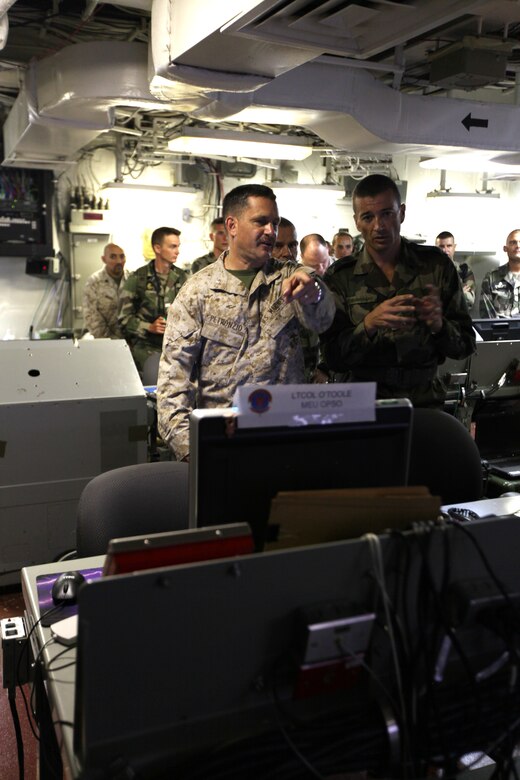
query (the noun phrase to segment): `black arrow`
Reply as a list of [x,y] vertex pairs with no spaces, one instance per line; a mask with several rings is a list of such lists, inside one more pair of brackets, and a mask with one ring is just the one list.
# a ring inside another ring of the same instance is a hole
[[471,127],[480,127],[487,128],[489,123],[488,119],[481,119],[473,118],[470,112],[462,121],[462,123],[468,132],[470,131]]

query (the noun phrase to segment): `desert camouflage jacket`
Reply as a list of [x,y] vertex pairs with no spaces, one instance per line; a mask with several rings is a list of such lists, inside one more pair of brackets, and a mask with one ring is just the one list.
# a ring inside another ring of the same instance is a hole
[[329,327],[334,317],[334,298],[320,281],[324,297],[317,304],[301,305],[296,302],[288,304],[281,298],[282,281],[294,272],[294,267],[278,268],[271,261],[259,270],[249,290],[224,267],[224,254],[216,262],[191,277],[181,291],[169,310],[158,381],[158,417],[160,433],[173,449],[178,459],[184,458],[189,451],[189,413],[196,407],[230,407],[236,387],[250,383],[296,383],[304,381],[304,366],[299,330],[299,323],[320,332]]
[[85,326],[95,338],[106,338],[119,339],[123,336],[118,320],[118,311],[121,293],[128,273],[124,271],[124,276],[119,283],[108,274],[105,267],[103,267],[90,276],[86,281],[83,294],[83,313]]
[[162,335],[149,333],[147,326],[160,316],[166,317],[168,310],[188,276],[182,269],[172,266],[165,279],[155,272],[154,260],[129,275],[120,297],[119,323],[126,339],[131,343],[137,340],[143,340],[160,349],[162,342]]
[[[456,267],[448,257],[435,247],[421,246],[401,238],[401,248],[394,277],[391,284],[364,248],[360,254],[337,261],[326,274],[325,280],[335,295],[337,311],[333,325],[322,337],[326,363],[343,381],[378,381],[378,396],[385,397],[408,395],[414,403],[424,405],[441,401],[446,391],[438,385],[435,377],[437,365],[447,358],[462,358],[474,352],[475,343],[471,319],[468,313]],[[432,334],[425,323],[418,321],[411,330],[401,331],[383,329],[370,339],[363,326],[366,314],[386,299],[399,294],[410,293],[418,297],[425,295],[427,285],[433,285],[439,289],[443,310],[443,326],[439,334]]]
[[510,270],[508,262],[486,274],[482,282],[479,310],[481,318],[520,317],[520,280],[516,281]]

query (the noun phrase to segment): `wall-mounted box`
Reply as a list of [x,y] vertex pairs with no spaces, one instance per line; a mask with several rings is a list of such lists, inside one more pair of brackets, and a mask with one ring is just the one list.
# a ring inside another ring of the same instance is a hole
[[3,168],[0,173],[0,256],[7,257],[38,257],[53,256],[52,235],[52,218],[53,174],[47,171]]
[[0,341],[0,359],[3,369],[0,375],[0,574],[31,563],[50,561],[66,550],[75,548],[76,509],[80,494],[89,480],[98,474],[118,467],[147,461],[147,407],[145,393],[126,341],[101,339],[89,341]]

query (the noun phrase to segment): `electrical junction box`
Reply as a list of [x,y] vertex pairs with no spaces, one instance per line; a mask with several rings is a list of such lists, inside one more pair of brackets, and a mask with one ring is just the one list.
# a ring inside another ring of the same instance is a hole
[[505,78],[508,56],[511,52],[511,44],[506,41],[501,41],[493,38],[465,36],[462,40],[444,47],[428,55],[431,61],[430,80],[434,84],[447,88],[474,89],[501,81]]
[[75,549],[76,510],[81,491],[94,476],[117,467],[146,462],[148,425],[146,396],[128,346],[124,340],[97,339],[75,342],[68,340],[20,341],[0,341],[0,523],[0,585],[18,581],[18,571],[23,566],[51,561],[67,550]]
[[111,231],[111,212],[107,209],[81,209],[75,208],[70,211],[69,233],[109,234]]
[[0,257],[22,257],[27,258],[53,255],[52,236],[52,204],[54,187],[52,173],[35,170],[8,170],[4,168],[0,180]]

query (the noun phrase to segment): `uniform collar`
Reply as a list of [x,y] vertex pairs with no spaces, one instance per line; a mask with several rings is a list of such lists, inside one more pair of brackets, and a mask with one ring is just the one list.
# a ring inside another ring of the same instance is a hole
[[[395,269],[395,279],[399,279],[399,286],[408,284],[417,274],[417,269],[410,251],[410,242],[403,238],[401,238],[400,248]],[[382,272],[372,258],[365,245],[357,258],[354,269],[354,275],[366,275],[369,286],[377,286],[380,282]]]

